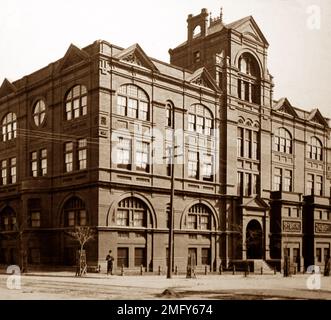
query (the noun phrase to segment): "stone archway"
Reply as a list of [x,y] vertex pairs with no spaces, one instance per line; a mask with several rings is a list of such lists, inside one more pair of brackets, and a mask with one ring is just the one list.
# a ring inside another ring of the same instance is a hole
[[251,220],[248,224],[246,228],[246,241],[247,259],[262,259],[263,257],[263,236],[261,224],[256,220]]

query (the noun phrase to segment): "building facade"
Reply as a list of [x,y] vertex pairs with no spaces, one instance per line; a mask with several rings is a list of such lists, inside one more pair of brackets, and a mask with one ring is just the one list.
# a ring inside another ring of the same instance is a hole
[[329,119],[322,116],[318,109],[306,111],[293,106],[287,98],[273,101],[273,79],[267,68],[268,43],[252,16],[225,25],[222,16],[211,18],[205,8],[199,15],[188,15],[188,36],[186,42],[169,51],[171,64],[148,57],[138,43],[124,50],[105,41],[97,41],[82,50],[72,44],[63,58],[34,73],[14,82],[5,80],[0,89],[0,114],[2,130],[0,145],[1,178],[0,195],[0,264],[18,264],[19,252],[24,252],[30,265],[74,265],[77,243],[66,233],[76,226],[90,226],[96,230],[96,238],[86,246],[88,264],[104,266],[107,253],[111,248],[115,259],[115,268],[138,269],[142,266],[148,271],[165,270],[167,265],[172,153],[174,149],[175,196],[174,201],[174,266],[185,271],[189,255],[193,257],[198,270],[217,271],[221,263],[225,268],[244,261],[267,263],[280,269],[286,255],[300,271],[312,264],[323,266],[330,253],[331,237],[330,175],[331,171],[330,134]]

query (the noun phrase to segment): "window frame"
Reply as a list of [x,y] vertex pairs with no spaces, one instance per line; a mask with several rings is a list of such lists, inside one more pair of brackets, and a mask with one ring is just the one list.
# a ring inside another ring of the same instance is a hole
[[[77,84],[70,89],[65,96],[65,115],[64,117],[66,121],[71,121],[82,117],[87,116],[88,110],[88,91],[86,86],[82,84]],[[76,91],[79,90],[78,92]]]
[[2,140],[3,142],[7,142],[13,140],[15,140],[17,137],[17,117],[15,113],[13,112],[8,112],[2,119]]
[[42,99],[40,99],[34,103],[33,108],[32,116],[35,126],[39,127],[43,125],[46,119],[46,104],[44,100]]

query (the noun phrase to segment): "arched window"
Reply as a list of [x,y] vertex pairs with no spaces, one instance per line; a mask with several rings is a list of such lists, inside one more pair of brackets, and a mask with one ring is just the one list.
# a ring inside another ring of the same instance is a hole
[[43,122],[45,118],[46,112],[46,106],[44,101],[42,100],[40,100],[36,102],[33,109],[33,116],[34,122],[36,126],[40,126]]
[[187,220],[187,228],[197,230],[197,229],[202,230],[211,230],[212,214],[211,210],[205,205],[203,204],[194,204],[189,210]]
[[136,227],[147,227],[147,217],[149,213],[148,209],[145,203],[139,199],[132,197],[128,197],[119,202],[116,214],[116,223],[118,226],[129,227],[127,226]]
[[17,118],[15,114],[13,113],[9,113],[3,118],[2,123],[2,137],[4,142],[7,141],[14,139],[17,137]]
[[314,137],[312,137],[308,146],[308,158],[316,160],[322,161],[323,157],[322,152],[323,146],[321,142],[318,138]]
[[6,207],[0,214],[0,225],[1,231],[15,231],[15,229],[18,230],[17,228],[17,224],[16,213],[10,207]]
[[167,102],[165,112],[166,112],[165,117],[166,115],[166,126],[172,128],[174,127],[173,110],[174,107],[173,106],[171,102]]
[[118,92],[117,103],[118,101],[117,110],[117,114],[146,121],[150,120],[149,119],[149,99],[147,95],[143,90],[136,86],[131,84],[129,85],[125,85],[121,86]]
[[276,133],[275,136],[274,147],[275,145],[275,151],[281,152],[283,153],[292,154],[292,137],[289,131],[284,128],[279,128]]
[[197,105],[192,105],[189,110],[188,119],[188,130],[194,132],[195,132],[209,136],[211,135],[213,127],[213,116],[210,110],[204,106],[199,104],[195,104]]
[[63,212],[64,214],[64,222],[65,226],[69,227],[82,226],[86,226],[87,224],[87,213],[86,209],[85,204],[80,198],[76,197],[72,197],[72,198],[68,200],[64,206]]
[[239,68],[238,81],[238,98],[252,103],[259,104],[261,100],[260,95],[260,69],[258,64],[255,58],[249,53],[243,53],[239,59],[239,63],[238,68]]
[[85,116],[87,113],[87,90],[85,86],[81,85],[76,85],[78,86],[73,87],[66,96],[65,102],[66,106],[66,120],[70,120],[73,119],[78,118],[81,116]]

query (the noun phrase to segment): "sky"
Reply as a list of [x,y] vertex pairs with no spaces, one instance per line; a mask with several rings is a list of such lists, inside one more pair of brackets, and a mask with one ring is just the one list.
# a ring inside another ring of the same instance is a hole
[[328,79],[331,74],[331,0],[325,0],[138,0],[95,0],[91,1],[81,0],[59,0],[55,1],[43,0],[0,0],[0,84],[4,78],[14,81],[39,69],[63,57],[71,43],[83,47],[99,39],[106,40],[114,44],[125,48],[138,42],[148,56],[167,62],[170,60],[168,50],[185,41],[187,36],[187,14],[199,14],[202,8],[206,8],[215,16],[219,15],[220,7],[223,7],[223,21],[229,23],[246,16],[252,15],[270,44],[268,52],[268,70],[274,77],[274,100],[287,96],[292,105],[308,110],[319,108],[323,115],[331,118],[330,87]]

